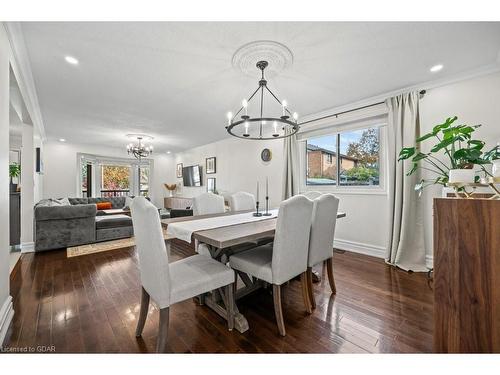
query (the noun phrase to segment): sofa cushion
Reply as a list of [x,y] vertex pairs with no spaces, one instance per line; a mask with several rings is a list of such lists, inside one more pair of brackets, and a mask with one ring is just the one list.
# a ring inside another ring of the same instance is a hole
[[51,220],[60,220],[82,218],[92,217],[96,215],[96,207],[94,204],[88,205],[78,205],[76,206],[72,205],[66,206],[62,205],[56,206],[46,206],[42,204],[38,204],[35,208],[34,215],[36,221]]
[[95,204],[103,202],[111,202],[112,206],[111,208],[116,209],[123,208],[125,205],[125,197],[91,197],[93,198],[88,198],[88,203],[93,203]]
[[97,209],[99,211],[112,209],[112,203],[108,201],[106,202],[100,202],[96,203]]
[[132,220],[130,216],[118,214],[116,215],[96,216],[95,220],[96,222],[96,229],[114,228],[121,227],[125,227],[132,226]]
[[69,202],[73,205],[88,204],[88,198],[86,197],[82,197],[84,198],[68,198]]

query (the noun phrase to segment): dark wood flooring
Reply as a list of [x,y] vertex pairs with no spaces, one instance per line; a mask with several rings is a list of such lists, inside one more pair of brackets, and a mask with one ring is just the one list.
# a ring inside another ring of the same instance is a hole
[[[266,290],[261,290],[238,301],[238,308],[249,320],[250,330],[243,334],[227,331],[225,322],[211,310],[190,300],[171,306],[168,350],[178,353],[367,353],[431,352],[433,319],[432,307],[432,291],[424,274],[411,274],[388,266],[380,259],[346,252],[334,254],[334,269],[338,293],[332,297],[326,277],[315,287],[317,309],[310,316],[304,311],[299,281],[292,281],[283,288],[283,305],[287,336],[283,338],[278,335],[274,316],[272,297]],[[14,300],[15,315],[3,347],[17,348],[53,346],[56,352],[154,352],[159,312],[152,306],[142,339],[135,339],[134,332],[139,311],[140,287],[136,250],[129,248],[67,259],[65,251],[52,251],[44,253],[23,255],[11,277],[11,294]],[[173,261],[194,253],[190,248],[177,243],[172,247],[170,260]]]

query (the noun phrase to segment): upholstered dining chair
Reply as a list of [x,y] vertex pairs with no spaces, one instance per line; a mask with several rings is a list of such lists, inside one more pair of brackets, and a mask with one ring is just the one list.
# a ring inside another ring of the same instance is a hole
[[199,195],[193,198],[193,203],[192,207],[194,216],[201,215],[224,213],[225,209],[224,199],[223,196],[215,194],[210,192],[206,192]]
[[308,289],[308,293],[310,297],[312,309],[316,308],[312,279],[312,267],[319,264],[326,262],[327,272],[330,286],[333,294],[336,294],[336,290],[333,272],[333,266],[332,262],[333,254],[333,243],[337,217],[337,213],[339,204],[339,199],[332,194],[322,194],[313,201],[314,204],[309,242],[309,249],[307,273]]
[[131,210],[136,246],[138,252],[140,275],[142,287],[141,307],[136,330],[136,336],[141,337],[147,317],[150,299],[155,302],[160,311],[159,330],[156,348],[156,352],[165,352],[168,334],[169,314],[169,307],[176,303],[219,288],[225,294],[228,305],[228,329],[232,331],[234,323],[234,296],[233,292],[235,277],[234,271],[214,259],[201,255],[195,255],[169,264],[168,254],[164,240],[157,208],[143,197],[135,197],[131,206]]
[[275,233],[274,242],[256,247],[241,253],[231,256],[229,262],[233,269],[272,284],[273,290],[274,309],[279,332],[282,336],[286,335],[281,302],[281,285],[299,275],[301,276],[302,292],[307,312],[312,313],[307,287],[306,275],[310,232],[313,207],[313,202],[303,196],[298,195],[280,203]]
[[318,191],[307,191],[303,193],[300,194],[303,195],[309,199],[314,200],[324,194]]
[[[215,194],[210,192],[206,192],[199,195],[193,198],[193,203],[192,208],[194,216],[202,215],[219,214],[225,212],[225,205],[223,196]],[[199,244],[195,240],[195,248],[198,253],[203,255],[210,256],[210,253],[207,246],[204,244]]]
[[229,202],[230,210],[233,212],[247,210],[254,210],[256,207],[256,203],[254,195],[250,193],[246,192],[239,192],[232,194],[229,198]]

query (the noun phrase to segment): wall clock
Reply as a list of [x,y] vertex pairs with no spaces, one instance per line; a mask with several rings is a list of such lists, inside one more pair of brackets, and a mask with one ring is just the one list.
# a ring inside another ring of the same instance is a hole
[[272,153],[270,149],[266,148],[262,150],[261,155],[261,159],[265,162],[269,162],[272,158]]

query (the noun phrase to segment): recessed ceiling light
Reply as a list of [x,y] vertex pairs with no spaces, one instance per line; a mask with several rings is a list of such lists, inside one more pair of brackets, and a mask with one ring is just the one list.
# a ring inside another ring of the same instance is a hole
[[442,64],[438,64],[433,66],[430,68],[430,71],[434,73],[439,71],[443,69],[443,65]]
[[65,61],[69,63],[69,64],[76,65],[80,62],[75,58],[71,56],[65,56]]
[[61,139],[60,137],[59,142],[66,142],[66,139],[62,138]]
[[171,154],[171,151],[167,151],[167,154]]

